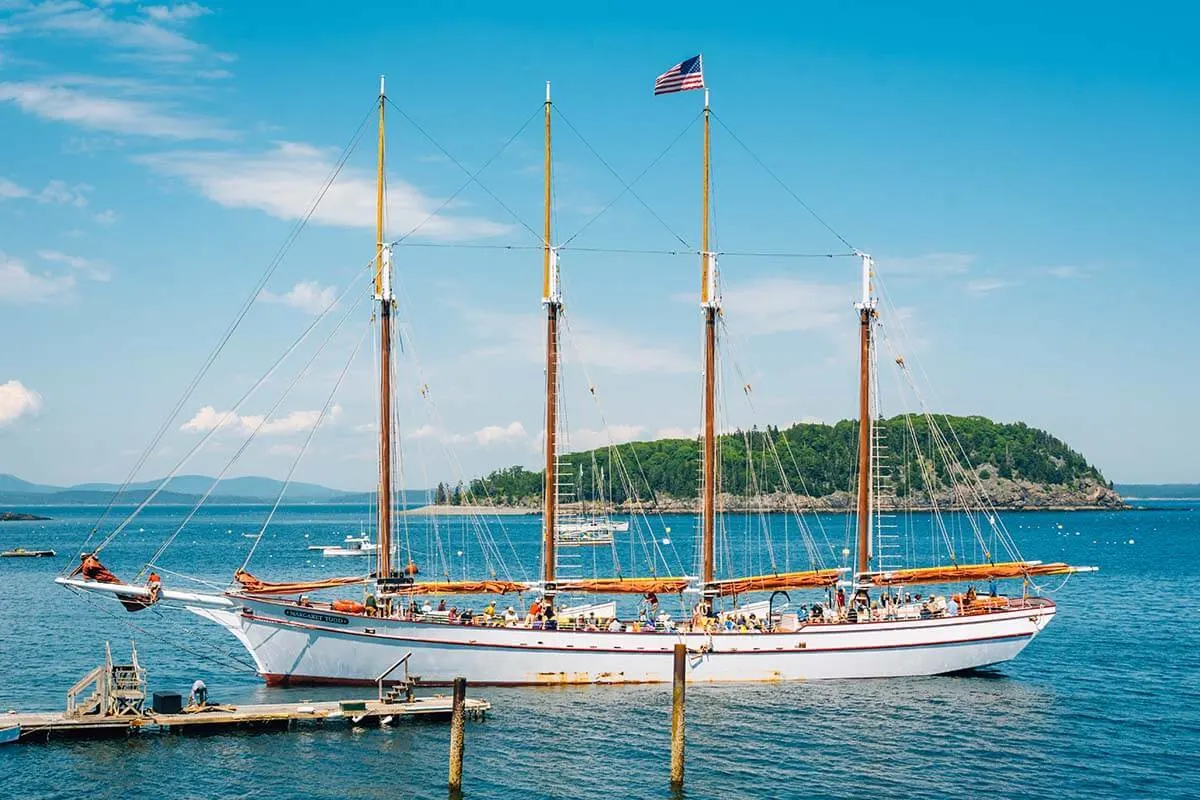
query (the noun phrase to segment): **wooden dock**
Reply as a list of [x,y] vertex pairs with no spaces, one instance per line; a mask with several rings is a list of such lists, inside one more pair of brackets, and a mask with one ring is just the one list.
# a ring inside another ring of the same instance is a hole
[[[148,712],[138,716],[68,715],[62,712],[6,714],[0,717],[0,731],[18,727],[18,742],[42,742],[55,740],[117,738],[148,733],[207,734],[241,730],[289,730],[300,727],[372,727],[393,725],[410,718],[449,718],[452,712],[452,698],[446,694],[398,702],[380,702],[376,700],[305,702],[232,706],[221,705],[177,714],[159,714]],[[469,716],[482,719],[491,706],[486,700],[467,698],[464,709]]]
[[[374,699],[239,705],[190,705],[180,711],[180,696],[173,694],[174,706],[166,705],[167,712],[146,708],[146,670],[138,663],[136,646],[131,645],[131,664],[114,664],[110,648],[106,643],[105,660],[67,691],[65,711],[0,714],[0,744],[65,739],[98,739],[126,737],[142,733],[209,734],[239,730],[288,730],[299,727],[372,727],[393,725],[407,718],[451,718],[455,699],[447,694],[416,698],[413,693],[414,680],[407,673],[408,654],[377,678],[378,696]],[[491,706],[485,699],[465,698],[462,708],[463,715],[481,720]],[[403,665],[405,669],[404,680],[384,690],[384,678]]]

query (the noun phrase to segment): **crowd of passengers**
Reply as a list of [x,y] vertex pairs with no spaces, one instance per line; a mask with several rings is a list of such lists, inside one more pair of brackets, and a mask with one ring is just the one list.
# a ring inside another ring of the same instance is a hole
[[[696,605],[690,620],[676,622],[666,613],[660,613],[657,598],[650,593],[640,606],[636,619],[622,620],[615,617],[598,617],[594,611],[579,615],[559,614],[550,603],[537,599],[522,614],[511,604],[501,612],[493,599],[480,611],[449,605],[444,598],[435,606],[429,599],[419,605],[415,599],[404,605],[393,606],[389,616],[405,620],[494,627],[520,627],[535,630],[564,630],[598,632],[683,632],[738,633],[767,631],[778,625],[765,617],[733,611],[717,613],[704,601]],[[828,603],[800,606],[794,616],[796,623],[824,624],[949,617],[984,609],[986,605],[971,586],[966,593],[948,597],[885,591],[873,598],[863,590],[850,597],[839,587]],[[363,609],[371,616],[386,615],[372,594],[368,594]],[[311,605],[306,597],[301,597],[300,605]]]

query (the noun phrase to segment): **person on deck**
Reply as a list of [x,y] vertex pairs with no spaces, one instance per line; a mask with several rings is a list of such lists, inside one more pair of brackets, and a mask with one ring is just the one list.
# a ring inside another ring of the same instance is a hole
[[198,679],[193,683],[189,697],[189,704],[193,704],[197,706],[202,707],[207,703],[207,688],[203,680]]
[[374,593],[368,591],[366,594],[364,603],[367,615],[372,616],[378,616],[378,607],[376,598]]
[[503,616],[506,625],[510,625],[515,624],[520,619],[513,606],[509,606],[506,610]]
[[610,632],[621,632],[623,629],[623,625],[617,618],[613,618],[609,623],[607,629]]
[[437,611],[442,612],[447,610],[446,603],[445,599],[441,599],[437,607]]
[[496,609],[495,600],[490,600],[483,610],[483,615],[490,620],[496,613]]
[[151,571],[148,578],[147,587],[149,594],[149,602],[152,604],[158,601],[161,590],[161,582],[160,578],[156,572]]

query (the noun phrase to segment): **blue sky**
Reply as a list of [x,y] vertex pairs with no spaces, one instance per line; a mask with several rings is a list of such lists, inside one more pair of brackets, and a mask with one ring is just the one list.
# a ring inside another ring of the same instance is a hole
[[[798,4],[750,14],[719,4],[686,16],[642,6],[412,6],[313,3],[0,2],[0,472],[58,484],[123,478],[243,302],[373,104],[380,72],[394,102],[438,143],[389,112],[389,232],[396,237],[430,217],[397,254],[405,329],[413,337],[399,365],[407,483],[418,487],[512,463],[537,465],[541,412],[540,253],[460,247],[464,244],[536,246],[541,197],[539,118],[545,80],[553,81],[555,104],[555,231],[559,242],[586,228],[561,257],[571,333],[565,379],[571,442],[578,446],[694,431],[699,421],[697,258],[593,251],[695,249],[699,233],[700,93],[652,97],[654,75],[701,50],[713,95],[714,215],[729,333],[725,362],[727,425],[840,419],[854,413],[855,261],[740,257],[735,252],[837,253],[847,249],[760,169],[735,136],[856,248],[873,253],[893,308],[883,318],[898,350],[928,374],[924,397],[935,410],[1026,421],[1063,437],[1117,481],[1196,481],[1200,434],[1189,412],[1199,389],[1189,300],[1197,295],[1200,79],[1194,11],[1165,4]],[[350,289],[332,314],[350,316],[230,473],[286,475],[323,405],[331,407],[295,477],[353,489],[373,483],[371,352],[365,345],[330,401],[336,379],[368,327],[363,283],[351,283],[372,254],[374,145],[368,131],[325,200],[140,474],[151,478],[173,467],[331,299]],[[277,400],[330,326],[326,322],[185,468],[215,474]],[[592,224],[623,187],[590,148],[629,181],[683,134],[649,172]],[[904,409],[885,360],[884,412]],[[477,170],[520,130],[474,184],[457,194],[468,170]],[[752,410],[739,386],[752,384]]]

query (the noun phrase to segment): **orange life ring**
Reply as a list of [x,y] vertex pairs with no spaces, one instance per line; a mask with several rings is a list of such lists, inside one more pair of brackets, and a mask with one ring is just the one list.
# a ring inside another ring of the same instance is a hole
[[351,613],[364,613],[367,607],[362,603],[355,601],[338,599],[332,602],[331,606],[333,610]]

